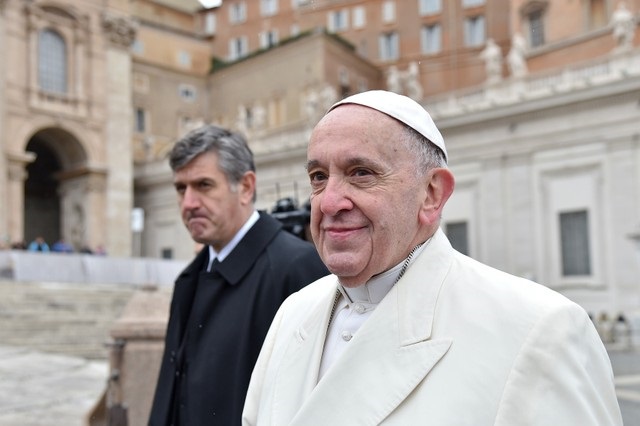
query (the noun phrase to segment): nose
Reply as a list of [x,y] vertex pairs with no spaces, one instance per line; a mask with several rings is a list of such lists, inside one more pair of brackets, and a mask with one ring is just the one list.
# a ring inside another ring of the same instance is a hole
[[334,216],[343,211],[349,210],[353,208],[353,204],[349,197],[347,184],[341,179],[330,177],[325,187],[319,195],[320,209],[323,214],[330,216]]
[[200,198],[195,190],[188,186],[187,186],[184,192],[180,201],[182,209],[186,211],[192,210],[198,208],[200,205]]

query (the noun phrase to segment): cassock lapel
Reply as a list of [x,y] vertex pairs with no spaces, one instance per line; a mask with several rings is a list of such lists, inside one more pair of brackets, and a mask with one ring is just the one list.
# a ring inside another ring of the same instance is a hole
[[443,234],[436,234],[430,243],[356,334],[342,355],[327,372],[320,382],[314,387],[325,337],[329,311],[314,316],[319,325],[305,341],[301,341],[297,353],[291,352],[291,356],[300,358],[291,361],[296,367],[295,373],[305,376],[304,388],[291,383],[292,391],[303,389],[303,403],[290,425],[305,426],[334,424],[339,425],[377,425],[399,406],[447,352],[452,343],[452,339],[431,339],[433,320],[439,292],[452,261],[445,248],[451,247]]
[[283,409],[277,412],[275,421],[271,424],[286,425],[313,391],[317,384],[319,368],[329,319],[337,290],[337,279],[332,275],[324,278],[326,285],[320,286],[322,293],[317,296],[317,302],[297,329],[293,335],[282,362],[278,369],[279,375],[273,394],[276,399],[275,405]]

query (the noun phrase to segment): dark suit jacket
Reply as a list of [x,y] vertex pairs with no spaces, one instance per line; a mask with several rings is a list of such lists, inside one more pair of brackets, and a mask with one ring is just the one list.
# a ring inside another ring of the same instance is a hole
[[279,222],[265,213],[260,213],[260,218],[225,260],[210,273],[204,272],[208,256],[208,247],[204,248],[176,280],[165,342],[165,348],[149,423],[153,426],[176,425],[217,425],[232,426],[241,424],[241,414],[251,373],[270,324],[278,308],[287,296],[320,277],[329,274],[312,245],[283,230]]

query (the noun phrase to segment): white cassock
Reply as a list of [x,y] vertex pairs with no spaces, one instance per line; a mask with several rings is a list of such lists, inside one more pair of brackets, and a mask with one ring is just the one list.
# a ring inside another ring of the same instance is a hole
[[[486,266],[455,251],[440,229],[415,257],[406,272],[360,325],[349,319],[340,325],[343,309],[334,314],[332,329],[327,336],[338,284],[336,276],[324,277],[291,296],[285,301],[274,319],[253,373],[243,412],[243,424],[263,426],[343,426],[363,425],[510,426],[545,425],[580,426],[623,425],[614,389],[612,369],[604,346],[584,309],[561,295],[545,287]],[[335,348],[330,340],[355,324],[350,341]],[[345,300],[352,310],[358,304]]]

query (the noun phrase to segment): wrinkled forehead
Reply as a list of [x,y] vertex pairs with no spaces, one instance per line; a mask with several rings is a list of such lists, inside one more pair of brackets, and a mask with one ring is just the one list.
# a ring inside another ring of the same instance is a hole
[[329,110],[327,115],[332,111],[347,105],[359,105],[371,108],[397,120],[420,134],[441,150],[444,155],[445,161],[448,160],[448,154],[441,134],[430,115],[419,103],[405,96],[392,92],[380,90],[372,90],[355,94],[335,103]]
[[307,150],[308,165],[323,163],[330,163],[353,164],[393,157],[405,157],[410,154],[406,144],[399,143],[400,139],[405,137],[406,125],[374,109],[359,105],[347,104],[331,111],[325,115],[314,129],[311,136]]

